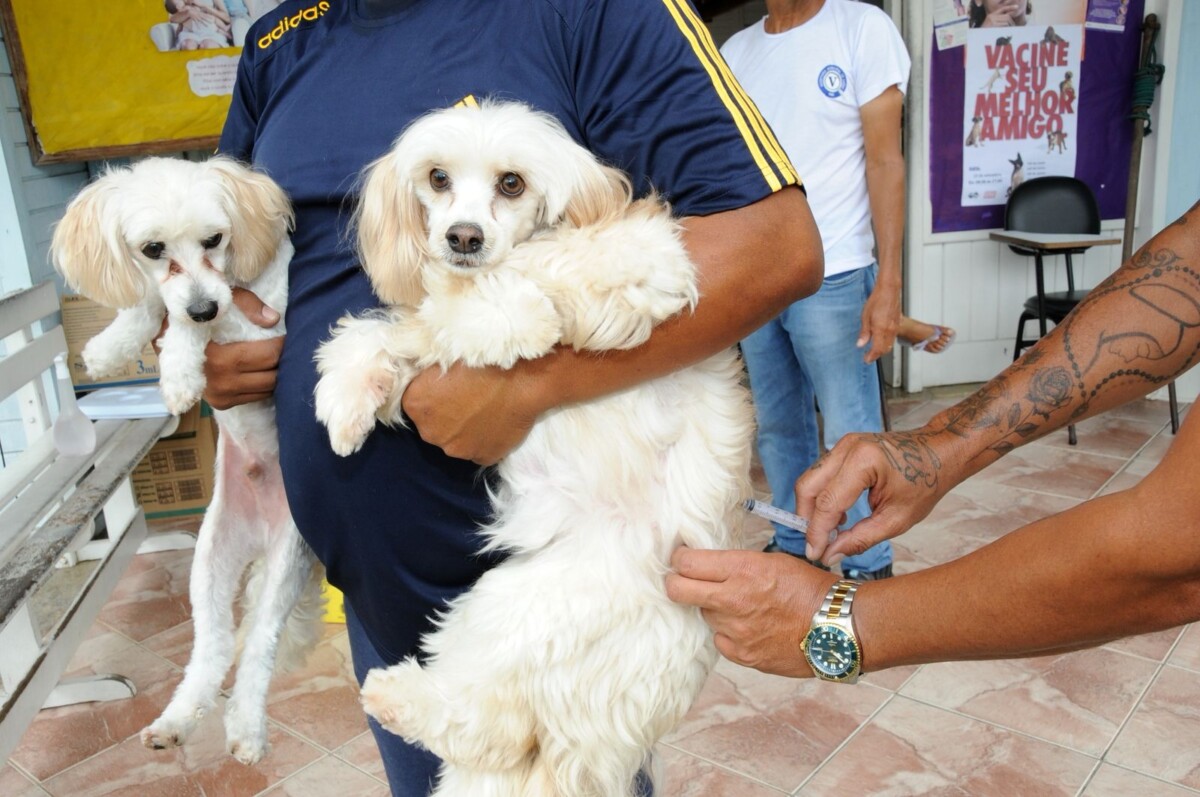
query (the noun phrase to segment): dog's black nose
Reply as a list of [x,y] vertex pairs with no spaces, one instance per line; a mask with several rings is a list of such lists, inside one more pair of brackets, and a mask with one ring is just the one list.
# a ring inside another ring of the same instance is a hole
[[452,250],[459,254],[473,254],[479,252],[484,243],[484,235],[482,230],[478,225],[470,223],[456,223],[450,227],[445,236]]
[[187,308],[187,312],[190,318],[197,322],[207,322],[213,320],[216,316],[218,312],[218,305],[216,301],[210,300],[205,300],[190,304]]

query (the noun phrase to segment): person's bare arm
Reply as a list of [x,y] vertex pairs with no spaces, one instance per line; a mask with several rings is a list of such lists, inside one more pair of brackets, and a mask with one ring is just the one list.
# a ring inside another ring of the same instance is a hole
[[794,301],[817,290],[823,270],[822,246],[804,194],[798,189],[785,189],[745,208],[685,220],[685,243],[698,269],[701,298],[694,313],[675,318],[657,327],[648,343],[633,350],[590,354],[562,348],[539,360],[520,362],[512,369],[454,367],[444,374],[433,368],[416,377],[403,396],[403,409],[425,440],[444,449],[449,455],[486,464],[495,462],[522,441],[538,415],[555,406],[577,402],[633,385],[698,361],[732,345]]
[[901,317],[901,270],[905,208],[905,168],[901,144],[901,120],[904,96],[898,87],[892,86],[860,108],[866,161],[866,181],[879,266],[876,284],[863,309],[861,329],[857,344],[860,348],[869,345],[865,355],[866,362],[873,362],[892,348]]
[[[854,601],[854,622],[863,650],[863,671],[939,661],[1019,657],[1069,651],[1122,637],[1176,626],[1200,619],[1200,495],[1195,476],[1200,473],[1200,418],[1189,417],[1171,448],[1158,467],[1133,489],[1093,500],[1013,532],[962,559],[915,573],[861,585]],[[676,573],[667,577],[667,594],[675,601],[700,606],[715,632],[718,649],[730,660],[771,673],[804,677],[812,675],[798,647],[834,576],[786,555],[679,549],[672,560]]]
[[[952,487],[1016,447],[1161,387],[1193,365],[1200,350],[1200,209],[1199,205],[1155,236],[1111,276],[1096,287],[1064,321],[1019,360],[970,397],[934,417],[925,426],[913,431],[847,436],[796,482],[798,514],[809,518],[809,555],[830,563],[905,531],[924,516]],[[828,534],[862,490],[869,490],[873,513],[827,547]]]

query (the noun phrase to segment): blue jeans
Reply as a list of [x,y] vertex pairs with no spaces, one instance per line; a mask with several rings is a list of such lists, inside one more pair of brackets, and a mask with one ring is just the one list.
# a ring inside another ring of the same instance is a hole
[[[441,760],[428,751],[407,743],[403,738],[384,729],[375,719],[368,716],[368,723],[379,750],[393,797],[427,797],[432,790]],[[384,659],[370,641],[347,599],[344,603],[345,617],[355,676],[360,686],[371,669],[389,666],[396,663]],[[648,777],[643,773],[639,773],[635,793],[640,797],[653,797],[653,790]],[[479,666],[487,666],[482,661]]]
[[[432,790],[440,764],[440,759],[428,751],[409,744],[401,737],[386,730],[373,718],[368,716],[368,723],[378,747],[393,797],[427,797]],[[384,660],[370,641],[347,599],[344,603],[346,623],[355,676],[361,686],[370,669],[389,666],[398,662]]]
[[[749,375],[758,421],[758,451],[776,506],[795,511],[794,481],[819,458],[822,448],[814,406],[814,397],[821,411],[825,448],[831,448],[845,433],[882,431],[882,418],[876,365],[863,362],[865,350],[855,346],[860,331],[862,309],[875,283],[876,265],[827,277],[817,293],[793,304],[740,343]],[[886,540],[860,555],[843,559],[842,570],[874,571],[892,563],[892,547]],[[803,556],[805,549],[804,534],[776,524],[775,542],[785,551]],[[847,513],[847,528],[871,513],[865,491]]]

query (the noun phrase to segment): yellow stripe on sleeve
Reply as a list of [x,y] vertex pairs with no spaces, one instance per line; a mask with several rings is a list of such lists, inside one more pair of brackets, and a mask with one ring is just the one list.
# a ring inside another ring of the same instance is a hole
[[772,189],[777,190],[784,184],[799,183],[798,176],[773,134],[720,55],[707,29],[684,0],[664,0],[677,25],[690,43],[694,52],[708,73],[715,89],[733,118],[751,154]]
[[757,135],[767,148],[776,166],[786,179],[790,176],[789,182],[800,182],[799,177],[785,152],[753,101],[746,93],[719,52],[707,28],[687,3],[682,0],[675,0],[680,3],[681,9],[691,20],[710,58],[739,100],[739,104],[748,115]]

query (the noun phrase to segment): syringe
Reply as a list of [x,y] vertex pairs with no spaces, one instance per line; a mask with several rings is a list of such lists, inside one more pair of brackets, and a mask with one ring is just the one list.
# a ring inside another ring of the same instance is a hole
[[[771,505],[748,498],[743,504],[743,508],[752,513],[766,519],[803,533],[807,532],[808,521],[804,518]],[[830,543],[836,538],[837,530],[833,529],[830,534]]]
[[748,498],[743,504],[744,508],[751,513],[771,521],[779,523],[787,527],[802,533],[806,532],[808,523],[806,519],[771,505]]

